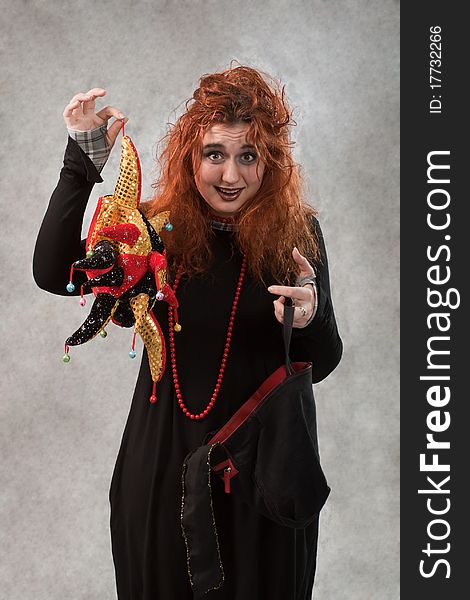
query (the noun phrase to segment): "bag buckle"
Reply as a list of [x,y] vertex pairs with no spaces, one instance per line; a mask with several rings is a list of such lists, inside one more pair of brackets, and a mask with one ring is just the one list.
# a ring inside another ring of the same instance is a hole
[[211,467],[214,472],[224,479],[224,487],[225,493],[230,493],[230,479],[235,476],[239,472],[234,465],[230,458],[227,459]]

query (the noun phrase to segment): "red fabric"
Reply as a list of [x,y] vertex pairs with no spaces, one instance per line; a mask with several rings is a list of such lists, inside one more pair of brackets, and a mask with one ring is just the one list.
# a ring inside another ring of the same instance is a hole
[[[286,379],[286,366],[282,365],[264,381],[254,394],[244,403],[232,417],[208,442],[208,444],[213,444],[217,442],[224,443],[229,436],[246,420],[257,406],[279,385]],[[296,373],[310,367],[312,363],[296,362],[290,365]]]
[[121,223],[123,224],[114,225],[106,227],[98,231],[97,234],[129,245],[133,246],[139,237],[140,235],[140,230],[135,224],[131,223]]
[[155,272],[167,269],[167,264],[166,257],[165,255],[155,251],[152,251],[149,255],[149,261],[150,271]]
[[[145,274],[147,270],[148,262],[147,256],[128,254],[122,254],[117,257],[116,265],[122,267],[124,272],[124,280],[121,286],[106,286],[93,288],[95,295],[102,292],[110,294],[114,297],[118,298],[137,283]],[[92,274],[87,271],[87,275]]]
[[178,301],[173,290],[168,283],[165,283],[164,288],[163,286],[162,292],[164,295],[165,299],[170,306],[178,308],[177,307],[179,306]]

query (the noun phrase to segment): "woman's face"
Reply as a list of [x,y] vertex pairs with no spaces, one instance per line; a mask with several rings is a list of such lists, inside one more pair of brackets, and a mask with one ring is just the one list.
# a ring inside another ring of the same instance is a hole
[[265,168],[264,163],[260,160],[254,147],[245,140],[249,127],[248,123],[238,123],[232,124],[218,123],[211,126],[206,132],[203,138],[201,164],[195,175],[195,181],[198,191],[216,215],[224,217],[235,215],[246,202],[254,197],[261,185]]

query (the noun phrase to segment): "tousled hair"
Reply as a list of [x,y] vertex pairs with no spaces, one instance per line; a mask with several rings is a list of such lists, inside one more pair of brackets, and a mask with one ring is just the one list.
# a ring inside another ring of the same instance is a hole
[[148,218],[161,211],[171,210],[172,233],[162,231],[162,236],[169,260],[189,274],[203,273],[208,269],[212,258],[210,239],[213,234],[209,224],[210,208],[198,191],[194,177],[193,162],[199,168],[202,152],[202,140],[206,131],[215,123],[248,123],[247,142],[255,147],[260,159],[266,165],[263,180],[257,194],[242,206],[237,216],[238,227],[234,235],[239,248],[247,257],[247,267],[254,277],[266,284],[266,277],[272,278],[267,282],[292,285],[298,270],[292,255],[294,245],[315,264],[319,259],[319,242],[310,221],[317,211],[302,199],[303,184],[298,166],[293,160],[288,128],[296,124],[285,98],[284,86],[261,71],[242,65],[217,73],[203,75],[191,98],[185,102],[186,110],[160,141],[164,148],[157,159],[161,170],[152,187],[155,191],[154,197],[140,206]]

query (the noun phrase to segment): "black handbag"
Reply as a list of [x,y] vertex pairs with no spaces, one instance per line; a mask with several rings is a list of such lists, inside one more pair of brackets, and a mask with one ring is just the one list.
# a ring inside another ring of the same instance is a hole
[[293,528],[302,528],[313,522],[326,502],[330,490],[321,467],[318,449],[316,415],[312,384],[312,363],[292,362],[288,359],[294,311],[290,298],[285,298],[283,331],[286,363],[278,368],[238,410],[222,428],[206,435],[202,445],[187,454],[183,464],[182,485],[181,526],[186,545],[188,572],[193,592],[197,597],[222,586],[224,577],[211,496],[211,472],[217,474],[224,484],[225,492],[234,494],[261,514],[281,525]]

